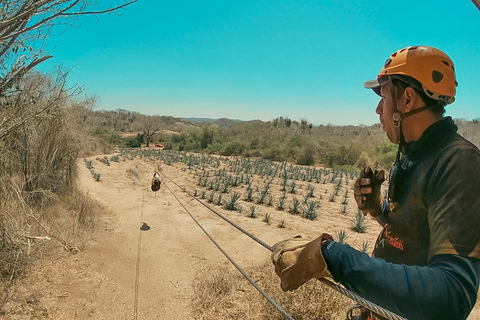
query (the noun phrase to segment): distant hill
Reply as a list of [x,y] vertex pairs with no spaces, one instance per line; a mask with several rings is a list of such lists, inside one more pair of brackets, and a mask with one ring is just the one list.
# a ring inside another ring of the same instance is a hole
[[182,117],[179,118],[185,121],[196,122],[219,123],[217,122],[223,123],[228,121],[235,122],[249,122],[237,119],[232,119],[222,118],[218,119],[206,118],[202,118],[190,117],[188,118]]

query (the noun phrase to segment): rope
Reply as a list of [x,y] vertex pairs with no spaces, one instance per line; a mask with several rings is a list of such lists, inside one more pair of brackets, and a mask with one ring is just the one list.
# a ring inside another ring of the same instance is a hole
[[[368,309],[381,316],[390,320],[408,320],[402,317],[383,308],[361,297],[355,293],[325,278],[321,278],[317,280],[319,280],[326,285],[338,292],[346,296],[360,304]],[[190,196],[213,212],[220,217],[239,230],[263,246],[271,252],[273,251],[271,246],[267,245],[267,244],[249,233],[229,220],[219,213],[212,209],[207,205],[202,202],[172,180],[164,174],[162,173],[165,177]]]
[[[137,252],[136,270],[135,283],[134,307],[134,320],[137,320],[138,310],[138,293],[139,281],[140,261],[141,243],[142,235],[142,231],[140,228],[139,234]],[[144,198],[145,190],[143,190],[142,197],[141,214],[140,225],[142,225],[143,221],[143,216]]]
[[165,184],[166,188],[170,191],[175,198],[183,208],[190,216],[199,227],[223,254],[237,269],[261,294],[280,312],[284,315],[286,319],[295,320],[291,316],[276,303],[271,297],[260,288],[254,280],[250,278],[246,272],[226,253],[208,233],[188,210],[177,197],[169,187]]

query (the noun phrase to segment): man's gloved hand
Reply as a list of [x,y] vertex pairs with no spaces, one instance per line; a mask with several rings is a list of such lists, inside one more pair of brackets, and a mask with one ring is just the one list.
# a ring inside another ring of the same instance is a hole
[[362,170],[359,177],[356,181],[354,188],[354,194],[358,207],[364,214],[370,213],[374,217],[381,213],[381,201],[380,197],[381,193],[381,185],[385,180],[385,171],[383,170],[373,172],[370,167],[366,167],[366,168]]
[[304,239],[300,236],[278,242],[273,246],[272,261],[275,266],[275,272],[281,279],[281,287],[283,291],[295,290],[303,284],[313,278],[320,278],[330,276],[327,266],[322,254],[321,248],[322,240],[330,239],[333,240],[331,236],[327,234],[321,234],[323,235],[313,241]]

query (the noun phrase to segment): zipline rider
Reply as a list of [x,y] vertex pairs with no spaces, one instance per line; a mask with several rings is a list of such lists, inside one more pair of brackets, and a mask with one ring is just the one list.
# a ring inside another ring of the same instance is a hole
[[151,187],[152,191],[156,192],[157,191],[160,189],[161,183],[159,172],[155,171],[151,182]]
[[327,276],[328,272],[348,289],[382,307],[411,320],[466,319],[476,303],[480,274],[480,150],[456,133],[457,127],[450,117],[443,117],[445,106],[455,101],[456,83],[454,64],[444,52],[429,46],[412,46],[397,51],[388,58],[377,79],[365,82],[364,87],[373,89],[381,98],[376,111],[389,140],[399,145],[396,161],[390,172],[388,198],[382,201],[380,189],[385,177],[385,171],[375,172],[370,168],[363,169],[354,187],[355,198],[359,209],[375,218],[383,226],[371,257],[348,246],[334,242],[330,235],[325,234],[313,241],[296,238],[285,240],[274,245],[273,262],[283,290],[294,290],[310,279]]

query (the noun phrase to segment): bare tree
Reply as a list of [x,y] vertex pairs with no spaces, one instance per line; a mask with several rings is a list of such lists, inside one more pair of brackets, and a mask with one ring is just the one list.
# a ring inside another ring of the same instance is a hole
[[78,18],[83,15],[98,15],[106,13],[115,13],[138,0],[111,0],[109,7],[103,8],[99,5],[109,1],[88,0],[1,0],[0,5],[0,96],[6,95],[27,72],[44,61],[52,57],[44,52],[44,45],[51,33],[54,26],[63,25],[74,25]]
[[[0,141],[10,133],[34,118],[48,116],[52,104],[46,103],[38,105],[39,97],[55,96],[55,94],[65,94],[65,84],[55,86],[51,88],[61,88],[61,90],[48,93],[37,91],[37,95],[33,94],[23,94],[31,89],[32,84],[26,83],[26,74],[36,66],[52,57],[44,51],[44,46],[50,35],[54,26],[62,25],[69,26],[74,26],[78,18],[83,15],[98,15],[106,13],[115,13],[138,0],[112,0],[108,1],[86,0],[0,0]],[[65,72],[59,72],[55,77],[59,80],[58,75],[65,77]],[[24,99],[28,97],[30,100],[19,103],[18,99]],[[50,76],[41,81],[52,81]],[[35,105],[35,108],[28,108],[29,105]],[[100,2],[106,7],[102,8]]]
[[480,0],[472,0],[472,1],[476,7],[480,10]]
[[140,120],[141,123],[143,128],[144,138],[146,143],[146,147],[149,147],[149,142],[150,142],[153,135],[160,130],[160,122],[158,118],[159,117],[151,116],[143,116]]

